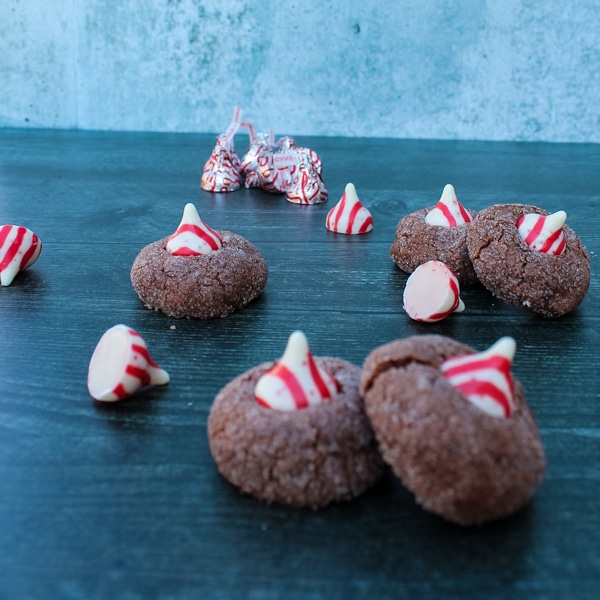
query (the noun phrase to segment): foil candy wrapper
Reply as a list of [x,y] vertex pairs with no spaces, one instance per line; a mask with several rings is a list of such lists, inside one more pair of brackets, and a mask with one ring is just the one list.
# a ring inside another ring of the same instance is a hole
[[299,148],[298,152],[300,160],[289,187],[286,191],[286,199],[290,202],[300,204],[315,204],[327,201],[328,195],[328,190],[321,176],[321,162],[319,157],[314,151],[304,148]]
[[233,118],[226,132],[217,137],[216,144],[209,158],[203,168],[203,173],[201,179],[201,188],[207,191],[214,192],[228,192],[236,190],[240,187],[242,178],[242,170],[241,163],[234,149],[233,142],[233,138],[241,123],[241,110],[235,106]]
[[[272,129],[267,133],[256,133],[251,122],[241,122],[241,110],[236,106],[232,121],[226,132],[218,137],[214,150],[204,166],[201,182],[202,189],[213,192],[224,192],[233,191],[239,188],[243,179],[246,188],[259,187],[269,192],[285,194],[288,201],[300,204],[314,204],[326,201],[328,196],[327,189],[321,175],[321,160],[317,153],[308,148],[299,147],[291,136],[284,136],[275,143]],[[248,149],[240,161],[233,147],[233,138],[240,126],[248,129],[250,141]]]
[[241,171],[242,175],[245,179],[245,188],[256,187],[262,187],[262,181],[259,172],[259,162],[266,162],[264,158],[268,154],[272,153],[274,144],[273,139],[273,133],[271,129],[268,134],[255,132],[251,122],[245,122],[241,124],[248,129],[250,140],[249,148],[243,156],[241,162]]
[[317,153],[309,148],[298,147],[292,137],[284,137],[278,141],[276,150],[271,152],[264,152],[259,158],[258,175],[261,181],[261,187],[267,191],[285,194],[288,201],[300,204],[314,204],[326,201],[328,196],[327,189],[321,175],[322,163]]
[[267,191],[277,193],[285,193],[289,188],[297,168],[298,160],[295,142],[290,138],[283,138],[277,144],[277,148],[269,152],[264,153],[259,162],[258,174],[261,181],[261,187]]

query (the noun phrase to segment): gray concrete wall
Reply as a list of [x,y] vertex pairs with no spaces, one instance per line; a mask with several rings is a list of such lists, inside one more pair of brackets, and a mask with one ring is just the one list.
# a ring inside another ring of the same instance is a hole
[[371,0],[278,0],[0,0],[0,127],[24,127],[217,132],[224,131],[237,104],[261,131],[273,126],[276,134],[316,134],[354,136],[600,142],[600,0]]

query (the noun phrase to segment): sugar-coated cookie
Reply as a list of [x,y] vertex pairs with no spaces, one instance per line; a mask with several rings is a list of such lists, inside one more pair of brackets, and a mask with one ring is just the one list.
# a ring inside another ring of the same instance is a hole
[[454,272],[460,283],[468,285],[476,283],[477,278],[469,257],[466,241],[469,228],[475,212],[463,208],[457,200],[453,187],[448,184],[444,189],[442,196],[436,205],[416,211],[402,218],[396,228],[395,239],[390,248],[391,257],[398,267],[407,273],[411,273],[420,265],[433,259],[445,264]]
[[[375,349],[365,360],[360,387],[366,410],[385,460],[425,509],[461,525],[480,524],[510,515],[529,503],[544,474],[545,466],[544,452],[534,418],[525,401],[522,386],[507,372],[496,381],[491,403],[502,388],[511,391],[511,403],[491,414],[477,405],[477,394],[470,400],[465,394],[473,384],[469,376],[461,392],[454,379],[443,372],[444,365],[453,363],[448,359],[473,355],[473,349],[449,338],[436,335],[422,335],[395,341]],[[492,357],[491,364],[506,363],[506,359]],[[459,380],[464,366],[454,367]],[[483,382],[484,397],[490,382]],[[479,359],[474,368],[482,367]]]
[[[287,364],[292,337],[282,360],[256,366],[228,383],[218,394],[211,408],[208,423],[208,435],[211,452],[222,475],[242,491],[266,502],[317,509],[332,503],[351,499],[361,494],[375,483],[383,473],[383,463],[358,390],[361,369],[342,359],[310,356],[295,368]],[[302,368],[313,381],[304,385]],[[318,400],[319,389],[325,399]]]
[[144,247],[136,258],[131,269],[131,282],[137,294],[147,307],[160,310],[171,317],[189,317],[206,319],[217,317],[224,317],[246,305],[261,294],[267,282],[268,268],[259,250],[241,236],[225,231],[218,231],[224,246],[213,254],[196,256],[178,256],[170,254],[166,249],[168,237]]
[[134,261],[131,271],[132,286],[147,307],[159,310],[172,317],[190,317],[207,319],[217,317],[224,317],[241,308],[260,295],[267,282],[268,270],[265,260],[258,249],[244,238],[231,232],[213,230],[201,220],[193,204],[188,203],[185,207],[181,223],[173,234],[143,248]]
[[583,301],[590,284],[590,260],[587,251],[574,231],[568,225],[562,225],[562,243],[558,249],[559,254],[539,250],[529,245],[519,232],[520,221],[528,215],[548,216],[547,212],[537,207],[523,204],[498,204],[482,210],[475,218],[468,231],[467,244],[469,255],[478,278],[491,293],[513,306],[532,311],[546,318],[559,317],[573,310]]

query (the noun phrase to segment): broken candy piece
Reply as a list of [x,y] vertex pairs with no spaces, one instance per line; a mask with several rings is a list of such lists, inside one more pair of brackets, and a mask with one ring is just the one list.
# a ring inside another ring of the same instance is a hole
[[364,207],[358,198],[354,184],[348,183],[340,200],[329,212],[326,219],[326,228],[334,232],[346,234],[360,234],[368,232],[373,229],[373,223],[372,216],[368,209]]
[[467,399],[480,409],[495,417],[510,417],[515,407],[513,385],[511,373],[511,366],[516,350],[516,341],[510,337],[503,337],[487,350],[481,353],[450,358],[442,363],[440,369],[452,386],[460,390]]
[[201,179],[201,185],[202,189],[212,192],[228,192],[233,191],[239,188],[241,183],[241,165],[233,146],[233,138],[241,123],[241,111],[239,107],[235,107],[233,118],[226,132],[217,137],[216,144],[209,158],[203,168],[203,173]]
[[0,228],[0,282],[2,286],[10,286],[17,273],[27,268],[36,262],[41,252],[42,244],[37,235],[25,227],[12,225],[2,225]]
[[139,333],[124,325],[115,325],[104,333],[97,345],[90,360],[87,382],[89,394],[96,400],[111,402],[121,400],[131,395],[140,388],[153,385],[162,385],[169,382],[169,375],[154,362],[150,356],[145,342]]
[[185,205],[182,219],[177,229],[174,234],[170,236],[166,245],[166,250],[173,255],[184,256],[194,256],[210,254],[222,247],[222,240],[218,234],[201,220],[195,207],[191,202]]
[[317,365],[310,351],[305,335],[299,331],[295,331],[289,338],[283,357],[257,381],[254,393],[256,401],[263,406],[268,408],[286,411],[301,409],[317,404],[334,396],[338,390],[337,382],[332,376]]
[[440,261],[432,260],[417,267],[407,280],[403,296],[404,308],[411,319],[422,322],[435,322],[443,319],[454,312],[462,312],[465,307],[460,297],[459,282],[452,270]]
[[564,252],[566,244],[563,229],[567,216],[565,211],[560,211],[546,216],[534,213],[529,213],[521,216],[517,221],[517,226],[519,234],[526,244],[533,249],[540,252],[555,255],[559,255]]
[[455,227],[472,221],[472,218],[468,211],[462,206],[458,200],[453,185],[447,184],[444,188],[440,199],[434,208],[428,212],[425,218],[427,224],[448,227]]

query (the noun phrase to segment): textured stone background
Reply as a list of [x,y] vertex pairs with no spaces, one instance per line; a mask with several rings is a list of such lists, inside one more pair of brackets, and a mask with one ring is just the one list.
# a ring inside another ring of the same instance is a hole
[[235,0],[0,0],[0,127],[33,127],[206,132],[223,132],[237,104],[260,131],[272,127],[277,135],[285,134],[591,142],[600,142],[600,0],[385,0],[311,0],[282,2]]

